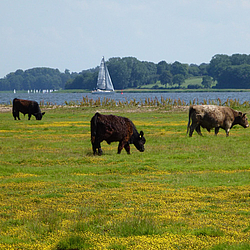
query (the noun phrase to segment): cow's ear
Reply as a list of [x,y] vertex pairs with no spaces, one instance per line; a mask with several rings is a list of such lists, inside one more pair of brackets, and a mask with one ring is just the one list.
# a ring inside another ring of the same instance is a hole
[[241,111],[240,113],[239,111],[239,116],[243,116]]
[[45,113],[44,111],[42,114],[42,117]]
[[143,137],[144,134],[143,131],[140,131],[140,137]]

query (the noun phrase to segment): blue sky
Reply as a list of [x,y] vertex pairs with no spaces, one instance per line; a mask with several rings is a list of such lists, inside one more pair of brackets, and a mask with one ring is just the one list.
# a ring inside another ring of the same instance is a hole
[[250,0],[244,0],[143,0],[19,0],[1,0],[0,5],[0,78],[19,69],[24,70],[35,67],[45,67],[58,68],[62,73],[66,69],[77,73],[84,69],[93,68],[99,65],[102,57],[107,58],[133,56],[140,60],[157,63],[164,60],[170,63],[177,61],[190,64],[208,63],[215,54],[233,54],[238,53],[250,54]]

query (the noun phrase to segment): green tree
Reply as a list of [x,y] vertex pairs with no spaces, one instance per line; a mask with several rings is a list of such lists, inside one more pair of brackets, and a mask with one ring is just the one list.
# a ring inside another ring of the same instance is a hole
[[203,75],[208,75],[208,70],[209,64],[205,63],[203,63],[199,65],[200,75],[205,76]]
[[213,57],[210,62],[208,69],[208,71],[209,75],[213,77],[214,80],[218,80],[223,71],[228,67],[231,66],[231,61],[229,56],[227,55],[223,55],[219,54],[214,56]]
[[200,76],[201,74],[201,72],[199,66],[195,64],[191,64],[190,66],[189,64],[188,71],[189,75],[194,76]]
[[183,75],[186,79],[188,76],[188,65],[186,64],[181,64],[181,63],[177,61],[175,62],[171,65],[171,70],[170,70],[173,76],[174,75],[180,74]]
[[170,67],[172,67],[168,64],[167,63],[166,61],[160,61],[157,65],[157,74],[160,75],[165,71],[170,71]]
[[245,89],[249,89],[250,87],[250,65],[246,64],[242,65],[239,65],[227,67],[221,74],[218,80],[218,85],[217,83],[216,88],[226,88]]
[[203,76],[201,84],[202,84],[204,88],[211,88],[212,82],[212,78],[209,76]]
[[161,84],[165,85],[165,88],[167,88],[167,84],[168,85],[172,86],[172,79],[173,77],[170,71],[166,70],[164,71],[163,71],[159,78],[159,79],[161,82]]
[[173,78],[173,84],[177,84],[179,88],[185,81],[185,79],[184,75],[180,74],[176,74],[178,75],[174,75]]
[[4,91],[11,90],[11,87],[9,81],[8,82],[6,78],[2,78],[1,80],[0,78],[0,91]]
[[248,55],[244,54],[233,54],[230,58],[231,64],[234,65],[250,64],[250,57]]
[[129,85],[130,78],[131,74],[131,68],[128,67],[126,61],[121,59],[122,58],[112,58],[107,62],[107,66],[115,89],[124,89],[128,87]]

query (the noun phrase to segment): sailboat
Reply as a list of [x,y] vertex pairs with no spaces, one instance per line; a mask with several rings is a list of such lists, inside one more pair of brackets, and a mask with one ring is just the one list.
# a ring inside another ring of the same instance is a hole
[[104,56],[101,61],[101,63],[99,68],[99,72],[98,76],[97,85],[96,89],[92,91],[92,94],[97,94],[114,93],[114,88],[109,74],[104,58]]

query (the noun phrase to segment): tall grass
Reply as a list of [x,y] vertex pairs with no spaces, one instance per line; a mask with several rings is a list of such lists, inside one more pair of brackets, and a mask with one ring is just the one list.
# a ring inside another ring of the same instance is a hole
[[[250,108],[250,102],[245,100],[242,104],[239,99],[228,99],[223,103],[219,97],[217,100],[205,100],[207,99],[200,100],[196,98],[191,101],[187,102],[178,98],[179,99],[163,98],[162,95],[160,99],[156,98],[158,97],[153,98],[149,98],[141,99],[139,101],[134,98],[129,100],[125,98],[125,101],[120,101],[122,100],[117,101],[111,98],[104,97],[103,99],[99,98],[95,99],[83,96],[82,100],[78,101],[65,101],[63,106],[80,107],[102,107],[109,108],[142,107],[153,107],[172,108],[177,106],[200,105],[204,104],[205,105],[214,105],[227,106],[233,108]],[[45,103],[43,99],[39,104],[44,108],[54,108],[62,106],[55,103],[47,102]],[[12,103],[10,100],[10,106]]]
[[[227,99],[223,104],[220,98],[216,100],[208,100],[204,99],[204,100],[195,99],[188,103],[180,99],[181,98],[176,99],[166,98],[161,97],[159,100],[157,97],[153,98],[147,98],[138,100],[134,99],[127,100],[123,101],[117,101],[111,98],[104,97],[103,99],[99,98],[95,100],[87,96],[83,97],[81,101],[68,101],[70,102],[65,101],[64,104],[67,106],[91,107],[104,107],[108,108],[141,107],[157,107],[170,108],[178,106],[182,106],[207,104],[214,105],[227,106],[232,108],[236,108],[240,107],[249,108],[250,106],[249,100],[241,103],[239,99]],[[39,102],[42,107],[51,107],[55,106],[51,103]]]

